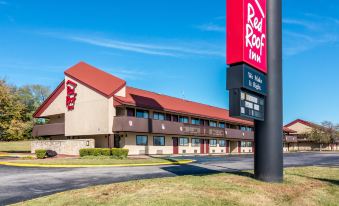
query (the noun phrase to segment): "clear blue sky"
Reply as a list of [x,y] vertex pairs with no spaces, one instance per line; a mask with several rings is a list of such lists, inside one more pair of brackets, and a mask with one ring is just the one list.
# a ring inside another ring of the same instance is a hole
[[[22,1],[0,0],[0,77],[6,77],[10,83],[19,85],[37,83],[54,87],[62,80],[64,70],[81,60],[127,80],[128,84],[132,86],[221,107],[228,108],[228,94],[225,88],[225,0],[125,0],[121,1],[109,0],[105,1],[57,0],[32,0]],[[311,0],[307,1],[283,0],[283,58],[284,80],[284,122],[286,123],[297,118],[318,122],[325,120],[339,122],[339,0]]]

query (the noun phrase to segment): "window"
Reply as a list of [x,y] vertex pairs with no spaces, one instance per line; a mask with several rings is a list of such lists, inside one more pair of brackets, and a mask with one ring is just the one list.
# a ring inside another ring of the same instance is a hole
[[156,146],[165,146],[165,137],[163,136],[154,136],[153,139],[153,145]]
[[192,123],[192,124],[196,125],[200,125],[200,119],[194,118],[193,117],[191,121]]
[[127,108],[127,116],[131,116],[134,117],[135,115],[135,109],[131,108]]
[[172,121],[177,122],[179,121],[179,119],[177,115],[172,115]]
[[179,146],[188,146],[189,142],[189,139],[187,138],[182,137],[180,138],[179,139]]
[[179,121],[179,122],[184,123],[188,123],[189,121],[188,122],[188,117],[186,117],[180,116]]
[[247,142],[246,146],[247,144],[247,147],[252,147],[252,142]]
[[217,145],[217,140],[215,139],[211,139],[210,142],[210,146],[212,147],[216,147]]
[[171,121],[171,115],[170,114],[166,114],[165,118],[167,122],[168,121]]
[[153,115],[153,119],[158,120],[165,120],[165,115],[162,113],[154,112]]
[[223,122],[219,122],[218,127],[221,128],[225,128],[225,123]]
[[209,126],[212,127],[217,127],[217,123],[214,121],[209,121]]
[[196,147],[200,146],[200,139],[196,138],[192,138],[192,147]]
[[246,142],[242,141],[241,142],[241,147],[246,147]]
[[149,116],[149,115],[148,111],[144,110],[136,110],[136,117],[141,118],[148,118]]
[[219,140],[219,146],[221,147],[225,147],[226,145],[226,141],[224,140]]
[[142,135],[137,135],[136,138],[136,145],[147,145],[148,141],[147,142],[148,136]]

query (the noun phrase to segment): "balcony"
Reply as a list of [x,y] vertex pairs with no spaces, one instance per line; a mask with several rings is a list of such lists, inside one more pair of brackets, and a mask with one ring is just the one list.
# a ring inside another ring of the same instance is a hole
[[114,117],[113,128],[113,132],[130,132],[149,133],[171,135],[185,135],[207,137],[216,137],[233,139],[246,140],[253,140],[253,132],[243,131],[235,129],[223,128],[219,128],[204,126],[175,122],[166,121],[140,118],[124,116],[120,116],[118,117]]
[[33,137],[46,136],[63,135],[65,134],[65,124],[63,123],[53,123],[53,124],[35,125],[32,132]]
[[288,143],[293,142],[298,142],[298,140],[297,136],[293,136],[285,135],[283,139],[283,141]]

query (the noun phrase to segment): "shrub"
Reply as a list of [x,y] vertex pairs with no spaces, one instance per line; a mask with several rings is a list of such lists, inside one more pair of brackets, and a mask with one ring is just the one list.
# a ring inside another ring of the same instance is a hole
[[103,148],[102,150],[101,148],[101,155],[104,156],[111,156],[111,149],[107,148]]
[[57,156],[57,152],[56,152],[52,150],[47,150],[46,153],[47,157],[53,157]]
[[90,149],[80,149],[79,152],[80,157],[89,156],[90,154]]
[[111,151],[113,157],[115,158],[122,159],[127,158],[129,150],[128,149],[116,148],[112,148]]
[[39,159],[44,159],[47,155],[47,150],[43,149],[37,149],[36,151],[35,149],[36,157]]

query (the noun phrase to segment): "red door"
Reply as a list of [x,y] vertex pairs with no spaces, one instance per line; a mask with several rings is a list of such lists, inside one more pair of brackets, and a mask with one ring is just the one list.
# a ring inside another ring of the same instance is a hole
[[179,153],[178,146],[178,138],[176,137],[171,138],[173,139],[173,154],[178,154]]
[[204,139],[200,139],[200,153],[203,154],[205,153],[204,147],[205,143],[204,144]]
[[209,140],[207,139],[205,139],[206,150],[206,154],[209,154]]

